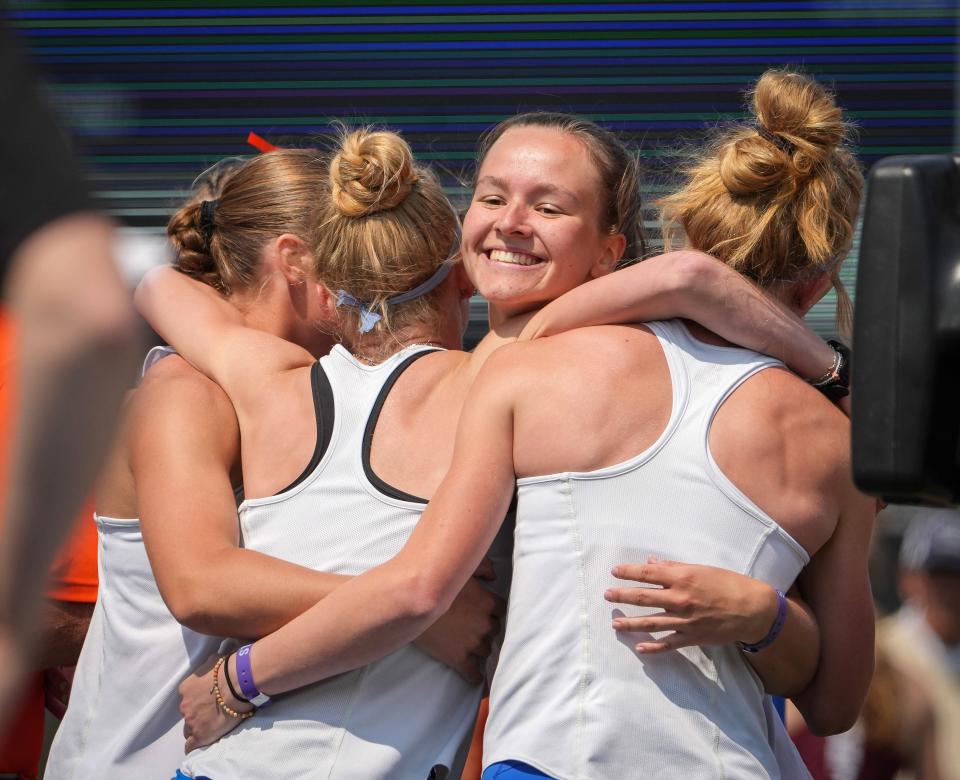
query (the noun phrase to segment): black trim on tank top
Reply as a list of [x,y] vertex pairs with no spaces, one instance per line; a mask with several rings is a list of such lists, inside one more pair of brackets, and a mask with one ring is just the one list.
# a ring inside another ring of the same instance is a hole
[[385,382],[372,408],[364,433],[362,445],[362,464],[366,477],[378,491],[390,497],[400,500],[424,504],[428,504],[428,499],[412,495],[388,484],[375,474],[370,463],[370,457],[374,432],[384,404],[389,393],[400,376],[413,362],[424,356],[441,350],[431,349],[422,351],[408,357],[397,366]]
[[309,462],[302,472],[290,485],[279,491],[276,495],[284,493],[294,488],[304,481],[317,467],[328,448],[332,437],[335,416],[333,391],[328,378],[320,362],[316,361],[311,369],[311,383],[317,429],[316,444],[313,454]]

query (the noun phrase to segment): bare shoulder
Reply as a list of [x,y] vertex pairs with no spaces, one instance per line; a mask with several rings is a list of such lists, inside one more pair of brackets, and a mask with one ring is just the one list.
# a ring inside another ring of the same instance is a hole
[[[804,443],[808,464],[812,468],[820,467],[833,470],[850,464],[850,427],[848,418],[821,393],[787,369],[776,367],[760,371],[742,384],[725,403],[720,412],[746,423],[745,417],[752,418],[756,424],[750,426],[762,439],[767,437]],[[718,414],[719,425],[722,414]]]
[[490,358],[490,372],[524,382],[551,383],[561,376],[583,377],[585,381],[595,381],[603,377],[615,381],[619,376],[633,374],[650,362],[663,360],[663,352],[655,335],[647,327],[632,325],[603,325],[580,328],[543,338],[500,346]]
[[133,426],[143,425],[147,420],[158,419],[168,426],[187,425],[205,430],[224,429],[228,433],[238,433],[236,415],[227,394],[214,382],[193,367],[178,355],[171,355],[155,363],[146,373],[129,403],[129,415]]
[[747,379],[721,406],[711,426],[709,445],[718,467],[736,486],[789,532],[811,553],[819,549],[831,536],[849,501],[858,496],[852,482],[849,423],[845,415],[816,390],[786,369],[769,367]]

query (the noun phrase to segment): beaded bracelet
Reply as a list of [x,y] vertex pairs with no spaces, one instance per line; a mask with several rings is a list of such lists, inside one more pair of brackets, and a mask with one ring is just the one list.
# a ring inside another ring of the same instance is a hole
[[755,643],[746,643],[738,641],[736,644],[740,650],[749,653],[756,653],[764,649],[774,642],[783,628],[787,614],[787,600],[783,592],[776,588],[776,592],[778,603],[778,608],[777,615],[770,629],[765,637]]
[[220,669],[224,663],[227,657],[220,657],[213,668],[213,680],[210,692],[215,698],[218,708],[231,717],[239,720],[243,720],[253,716],[254,710],[247,712],[240,712],[228,706],[225,702],[220,691],[218,678]]

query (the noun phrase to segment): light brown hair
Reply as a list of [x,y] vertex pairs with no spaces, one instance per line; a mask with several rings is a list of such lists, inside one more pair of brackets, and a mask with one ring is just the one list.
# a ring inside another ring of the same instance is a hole
[[688,166],[686,185],[661,202],[667,235],[681,227],[692,247],[714,255],[764,288],[777,281],[802,282],[828,272],[838,296],[838,322],[842,328],[848,328],[853,308],[839,276],[840,264],[851,246],[863,185],[862,171],[846,143],[851,129],[829,91],[810,77],[783,69],[765,72],[748,95],[755,122],[724,131]]
[[584,145],[597,171],[600,185],[600,208],[601,230],[610,235],[623,234],[627,241],[620,267],[643,259],[646,253],[640,185],[640,169],[638,160],[615,134],[582,117],[570,114],[551,112],[528,112],[508,118],[484,133],[479,142],[475,178],[491,146],[507,131],[517,127],[539,127],[552,128],[575,137]]
[[[428,279],[459,250],[459,220],[430,169],[416,164],[410,146],[397,133],[364,127],[344,134],[329,164],[329,201],[314,235],[313,248],[316,258],[315,275],[336,295],[342,289],[381,317],[372,332],[396,331],[415,321],[431,321],[437,290],[405,303],[389,306],[386,299],[412,289]],[[356,308],[341,307],[344,336],[348,338],[358,330]]]
[[[263,246],[271,240],[287,232],[308,241],[315,223],[315,215],[327,189],[327,169],[323,159],[313,150],[282,149],[262,154],[226,168],[216,166],[198,177],[193,197],[173,215],[166,229],[177,254],[175,266],[184,273],[209,285],[228,295],[249,286],[256,278]],[[208,220],[204,220],[202,212],[207,201]]]

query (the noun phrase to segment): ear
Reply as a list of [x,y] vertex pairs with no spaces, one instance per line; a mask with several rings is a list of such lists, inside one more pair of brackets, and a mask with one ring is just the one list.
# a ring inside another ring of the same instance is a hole
[[308,280],[307,284],[311,286],[318,307],[326,320],[335,321],[337,305],[337,296],[328,289],[322,282],[315,280]]
[[282,234],[272,242],[273,253],[275,258],[276,267],[284,277],[288,284],[295,285],[302,284],[309,276],[308,272],[312,259],[312,254],[304,241],[294,234]]
[[832,276],[827,273],[822,273],[810,281],[797,284],[793,294],[795,310],[804,315],[832,288]]
[[626,237],[621,233],[605,237],[600,256],[590,270],[590,277],[595,278],[606,275],[613,271],[623,255],[626,245]]

